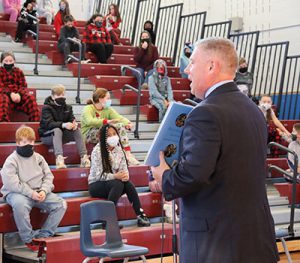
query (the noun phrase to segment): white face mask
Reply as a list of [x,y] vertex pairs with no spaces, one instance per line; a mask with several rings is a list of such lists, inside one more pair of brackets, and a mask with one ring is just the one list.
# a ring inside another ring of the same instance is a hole
[[272,105],[268,103],[265,103],[261,104],[262,109],[264,109],[266,111],[270,109],[271,109],[271,107]]
[[119,138],[116,134],[115,136],[107,137],[107,144],[112,147],[116,147],[118,145],[119,141]]

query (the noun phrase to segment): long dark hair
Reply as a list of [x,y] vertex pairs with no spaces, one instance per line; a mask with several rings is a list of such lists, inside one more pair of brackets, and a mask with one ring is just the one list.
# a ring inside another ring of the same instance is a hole
[[108,129],[112,128],[113,129],[114,129],[116,133],[119,138],[119,143],[122,149],[127,165],[128,167],[127,159],[122,145],[121,142],[119,134],[116,128],[116,127],[113,126],[109,124],[104,124],[100,129],[98,134],[99,138],[100,149],[102,162],[102,166],[103,170],[101,176],[102,177],[104,173],[112,173],[111,162],[109,158],[109,156],[107,140]]
[[70,14],[70,9],[69,4],[67,0],[60,0],[59,3],[59,7],[61,2],[62,4],[62,2],[65,3],[66,7],[64,11],[61,11],[60,9],[60,11],[62,15],[62,21],[64,21],[65,16],[69,16]]
[[89,20],[87,21],[86,26],[90,25],[91,24],[95,22],[93,21],[97,18],[95,17],[102,17],[103,19],[103,15],[96,13],[98,14],[93,14]]
[[122,21],[121,18],[118,5],[114,4],[110,4],[109,7],[108,13],[109,11],[108,16],[110,13],[110,7],[113,6],[115,11],[115,16],[117,17],[117,21],[120,22]]
[[[147,33],[150,40],[150,42],[147,49],[147,53],[150,57],[152,54],[152,48],[154,45],[153,46],[151,35],[148,31],[144,30],[145,31],[142,31],[140,35],[140,39],[141,41],[142,34],[146,33],[146,35]],[[139,48],[142,48],[142,42],[140,41]]]

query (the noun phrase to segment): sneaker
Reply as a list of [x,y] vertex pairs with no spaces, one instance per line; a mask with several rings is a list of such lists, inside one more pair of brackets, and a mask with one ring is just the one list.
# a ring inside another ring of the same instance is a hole
[[141,86],[142,89],[148,89],[149,87],[147,83],[143,83]]
[[[173,223],[172,206],[172,204],[170,203],[165,203],[163,207],[165,212],[166,220],[166,222],[171,223]],[[176,223],[179,223],[179,219],[176,213],[175,214],[175,219]],[[175,210],[177,210],[177,206],[175,203]]]
[[150,221],[144,213],[138,216],[137,217],[137,226],[140,227],[149,227],[151,225],[150,222]]
[[81,60],[81,64],[87,64],[91,62],[91,59],[86,59],[88,60]]
[[37,245],[32,242],[28,243],[25,243],[25,244],[27,247],[28,248],[32,251],[35,252],[39,251],[39,245]]
[[139,165],[140,163],[131,152],[127,151],[126,153],[126,157],[128,162],[128,165],[131,166]]
[[81,159],[81,162],[80,167],[82,167],[89,168],[91,165],[91,161],[90,163],[89,157],[86,153]]
[[69,57],[65,60],[65,63],[66,65],[72,63],[73,62],[73,58]]
[[64,159],[67,159],[61,155],[58,155],[56,158],[56,169],[61,169],[66,168],[66,166],[64,162]]

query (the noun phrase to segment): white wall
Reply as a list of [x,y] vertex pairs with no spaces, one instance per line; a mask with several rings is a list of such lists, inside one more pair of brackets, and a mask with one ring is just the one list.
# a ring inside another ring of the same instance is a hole
[[207,11],[207,23],[223,21],[235,16],[239,16],[243,18],[244,26],[243,31],[253,31],[258,30],[262,31],[259,43],[265,43],[285,41],[290,41],[290,45],[289,54],[292,55],[300,54],[300,0],[180,0],[162,0],[163,6],[179,3],[184,3],[183,13],[186,14],[203,11]]

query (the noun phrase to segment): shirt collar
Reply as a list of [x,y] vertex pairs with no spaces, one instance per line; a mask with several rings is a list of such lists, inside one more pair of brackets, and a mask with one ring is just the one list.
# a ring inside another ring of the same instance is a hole
[[219,82],[215,84],[206,91],[204,98],[207,98],[214,90],[223,85],[230,82],[233,82],[233,80],[225,80],[220,82]]

